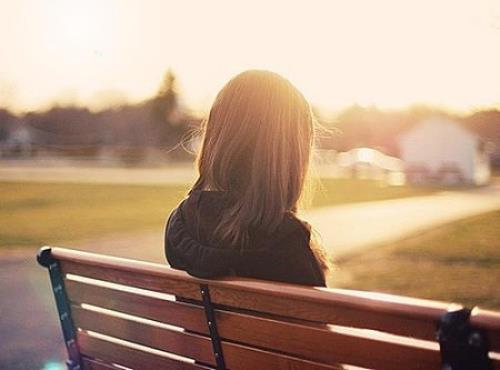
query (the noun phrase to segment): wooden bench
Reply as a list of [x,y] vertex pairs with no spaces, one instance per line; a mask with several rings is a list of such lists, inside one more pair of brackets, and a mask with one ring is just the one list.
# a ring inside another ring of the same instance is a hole
[[38,254],[39,263],[48,268],[69,358],[68,369],[167,369],[312,370],[346,368],[391,369],[422,369],[473,370],[500,369],[500,313],[475,309],[471,311],[458,305],[366,292],[306,287],[244,279],[201,280],[167,266],[66,249],[43,247]]

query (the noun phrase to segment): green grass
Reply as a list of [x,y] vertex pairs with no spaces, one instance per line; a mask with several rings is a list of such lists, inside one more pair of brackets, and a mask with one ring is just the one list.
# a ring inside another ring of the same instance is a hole
[[500,309],[500,231],[500,211],[495,211],[442,226],[432,230],[409,237],[396,243],[350,255],[337,263],[338,269],[332,274],[331,283],[336,287],[384,292],[438,300],[453,301],[470,306],[479,305],[487,308]]
[[5,182],[0,184],[0,247],[31,246],[91,238],[113,233],[162,228],[165,218],[186,192],[187,186],[125,186],[82,184],[38,183],[13,183]]
[[349,179],[329,179],[322,179],[319,186],[312,186],[317,188],[313,193],[313,198],[311,204],[312,207],[319,207],[340,204],[393,199],[431,194],[441,189],[438,188],[403,186],[388,186],[381,182],[373,180]]
[[[91,238],[98,238],[105,235],[124,232],[138,232],[148,230],[162,230],[166,218],[170,211],[183,197],[188,186],[157,185],[153,186],[59,183],[7,182],[0,182],[0,248],[24,246],[39,246],[43,244],[53,244]],[[406,187],[381,187],[377,182],[368,180],[328,179],[323,181],[322,189],[316,193],[311,206],[315,207],[354,202],[388,199],[427,194],[434,190]]]

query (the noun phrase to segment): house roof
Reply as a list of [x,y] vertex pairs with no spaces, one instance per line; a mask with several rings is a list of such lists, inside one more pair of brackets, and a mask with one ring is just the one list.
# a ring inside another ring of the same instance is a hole
[[399,144],[403,144],[407,141],[415,138],[419,138],[428,136],[431,140],[438,137],[448,139],[458,136],[466,136],[472,141],[477,141],[481,138],[476,134],[470,131],[457,122],[445,118],[437,117],[426,119],[418,123],[413,127],[399,136],[398,140]]

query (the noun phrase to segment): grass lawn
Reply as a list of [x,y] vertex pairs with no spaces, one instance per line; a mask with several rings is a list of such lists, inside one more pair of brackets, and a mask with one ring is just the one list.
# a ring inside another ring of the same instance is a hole
[[120,232],[138,231],[162,227],[166,216],[186,192],[187,186],[136,186],[60,183],[34,183],[26,182],[20,183],[0,182],[0,247],[29,246],[37,246],[65,241],[70,241]]
[[346,179],[336,179],[328,178],[322,180],[318,186],[314,186],[316,189],[313,194],[311,205],[313,208],[317,207],[348,203],[383,200],[425,195],[434,193],[442,189],[435,187],[396,186],[388,186],[374,180]]
[[[149,186],[60,183],[0,182],[0,248],[24,246],[37,246],[61,242],[74,241],[91,237],[96,238],[107,234],[125,232],[137,232],[156,229],[161,230],[169,211],[183,198],[188,186],[153,185]],[[421,188],[380,186],[377,182],[368,180],[334,179],[325,179],[312,202],[312,207],[324,206],[344,203],[397,198],[428,194],[435,190]]]
[[500,210],[449,224],[405,239],[389,245],[364,251],[344,258],[337,263],[338,269],[332,276],[332,285],[343,288],[378,291],[446,301],[453,301],[470,306],[479,305],[485,308],[500,309]]

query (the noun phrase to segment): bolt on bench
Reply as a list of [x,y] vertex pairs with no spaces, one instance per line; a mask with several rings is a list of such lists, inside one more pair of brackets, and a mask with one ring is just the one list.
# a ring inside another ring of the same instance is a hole
[[390,369],[406,369],[487,370],[500,369],[500,313],[477,309],[470,310],[457,305],[368,292],[306,287],[245,279],[202,280],[163,265],[65,249],[43,247],[37,257],[40,264],[48,269],[69,357],[67,369],[151,369],[320,370],[345,368]]

